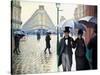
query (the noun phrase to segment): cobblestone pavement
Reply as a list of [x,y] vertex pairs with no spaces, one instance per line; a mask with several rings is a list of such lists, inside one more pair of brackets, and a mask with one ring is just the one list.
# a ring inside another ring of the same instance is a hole
[[56,36],[52,35],[54,36],[51,36],[51,50],[52,54],[49,54],[47,51],[47,54],[44,54],[45,44],[45,36],[42,36],[39,42],[36,38],[36,36],[29,35],[31,36],[27,36],[25,40],[21,40],[20,43],[20,47],[21,53],[20,55],[16,55],[12,53],[12,63],[13,73],[16,74],[27,74],[38,73],[57,72],[57,63],[56,48]]
[[[20,47],[21,53],[20,55],[16,55],[12,53],[12,63],[13,75],[16,75],[21,74],[19,75],[27,74],[42,73],[46,73],[53,72],[62,71],[62,67],[61,65],[58,70],[57,66],[57,61],[56,46],[57,46],[56,43],[57,43],[56,40],[56,36],[52,35],[51,36],[51,50],[52,54],[49,54],[47,51],[47,54],[44,54],[45,44],[45,36],[42,36],[39,42],[36,38],[36,36],[29,35],[31,36],[27,36],[25,40],[21,40],[20,43]],[[75,58],[74,54],[75,50],[73,50],[73,60],[72,71],[76,70],[75,69]]]

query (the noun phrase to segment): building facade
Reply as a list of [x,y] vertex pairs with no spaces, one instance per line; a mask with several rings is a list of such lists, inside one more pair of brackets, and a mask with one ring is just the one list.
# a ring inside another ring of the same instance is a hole
[[[76,9],[75,8],[74,17],[76,20],[80,20],[82,18],[86,18],[88,16],[93,16],[97,18],[97,6],[89,5],[78,5]],[[85,43],[88,44],[88,43],[93,36],[93,34],[94,28],[89,25],[87,25],[85,35],[84,33],[85,39]]]
[[[25,23],[22,27],[23,30],[29,31],[33,30],[31,31],[41,29],[47,30],[50,30],[56,32],[56,28],[53,22],[52,21],[52,20],[45,9],[44,5],[39,5],[39,8],[37,9],[36,10],[33,14]],[[41,35],[43,33],[41,30]]]
[[20,29],[21,23],[22,25],[21,18],[21,9],[20,2],[16,0],[12,0],[11,3],[11,35],[12,33],[11,39],[12,40],[11,43],[12,48],[11,46],[12,50],[13,51],[15,47],[14,42],[14,35],[13,34],[14,30]]
[[11,21],[12,29],[17,30],[15,29],[20,29],[21,23],[22,25],[21,16],[21,10],[20,1],[14,0],[12,0],[11,3]]
[[74,17],[75,19],[79,19],[87,16],[93,16],[97,17],[97,6],[89,5],[78,5],[76,9],[75,8]]

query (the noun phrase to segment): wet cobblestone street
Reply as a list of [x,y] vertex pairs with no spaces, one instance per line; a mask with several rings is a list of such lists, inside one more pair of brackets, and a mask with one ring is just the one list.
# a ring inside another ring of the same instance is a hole
[[57,70],[57,63],[56,48],[56,36],[51,36],[51,50],[52,54],[49,54],[47,51],[47,54],[44,54],[45,44],[45,36],[42,36],[40,40],[38,40],[37,41],[36,36],[35,36],[29,35],[31,36],[26,36],[28,37],[24,40],[21,40],[20,43],[20,47],[21,53],[20,55],[16,55],[12,53],[13,59],[12,57],[12,61],[13,65],[12,63],[13,73],[16,74],[24,74],[39,73],[56,72]]

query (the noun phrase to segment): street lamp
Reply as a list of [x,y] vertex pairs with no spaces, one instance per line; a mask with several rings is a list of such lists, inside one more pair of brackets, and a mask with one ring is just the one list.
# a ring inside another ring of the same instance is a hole
[[[59,50],[58,52],[59,48],[59,26],[57,26],[57,55],[59,55]],[[57,25],[59,25],[59,13],[60,9],[59,11],[60,3],[56,3],[57,13]]]
[[[58,9],[60,8],[60,3],[56,3],[57,13],[57,55],[61,54],[60,53],[59,48],[59,11],[63,11]],[[59,72],[59,69],[58,70]]]
[[59,23],[59,13],[60,9],[59,11],[60,3],[56,3],[57,13],[57,26]]

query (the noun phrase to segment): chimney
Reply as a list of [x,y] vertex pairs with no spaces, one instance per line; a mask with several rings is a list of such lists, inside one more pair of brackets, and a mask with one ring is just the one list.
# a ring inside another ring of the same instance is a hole
[[44,9],[44,6],[43,5],[39,5],[39,9],[42,10]]

